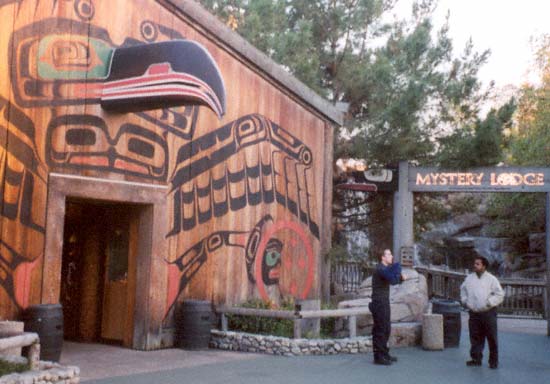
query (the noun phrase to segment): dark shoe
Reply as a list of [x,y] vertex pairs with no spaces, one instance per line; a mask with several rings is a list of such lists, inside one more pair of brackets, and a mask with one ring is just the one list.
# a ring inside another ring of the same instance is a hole
[[388,355],[387,354],[386,359],[392,362],[393,364],[393,362],[397,362],[398,360],[398,358],[392,355]]
[[489,368],[493,369],[497,369],[498,367],[498,363],[490,363],[489,366]]
[[392,362],[390,360],[386,359],[375,359],[374,362],[375,365],[383,365],[387,366],[392,365]]
[[470,360],[466,362],[466,365],[469,366],[480,366],[482,365],[481,361],[474,360]]

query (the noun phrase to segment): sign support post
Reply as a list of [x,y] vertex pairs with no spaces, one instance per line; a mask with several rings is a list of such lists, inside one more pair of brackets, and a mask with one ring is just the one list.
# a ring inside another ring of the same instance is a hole
[[401,161],[399,164],[398,179],[398,190],[394,193],[393,242],[393,252],[395,261],[401,261],[401,251],[402,247],[411,247],[414,245],[413,224],[413,210],[414,206],[413,199],[413,194],[409,189],[409,165],[407,161]]
[[546,195],[546,211],[545,234],[546,262],[546,288],[544,304],[545,306],[545,311],[547,322],[547,336],[550,337],[550,191]]

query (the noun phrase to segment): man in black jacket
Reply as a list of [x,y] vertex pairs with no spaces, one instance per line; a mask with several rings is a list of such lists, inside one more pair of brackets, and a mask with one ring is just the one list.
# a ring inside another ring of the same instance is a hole
[[388,341],[391,330],[391,315],[389,295],[390,291],[390,285],[400,284],[405,278],[401,271],[401,265],[398,263],[393,263],[393,255],[389,249],[385,249],[383,253],[380,257],[380,261],[372,277],[372,299],[369,308],[373,316],[373,323],[372,335],[374,359],[374,364],[385,365],[390,365],[398,359],[389,354]]

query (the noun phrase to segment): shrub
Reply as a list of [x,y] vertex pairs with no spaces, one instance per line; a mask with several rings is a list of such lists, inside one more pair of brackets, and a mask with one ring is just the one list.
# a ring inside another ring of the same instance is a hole
[[15,363],[7,361],[0,359],[0,377],[4,375],[10,374],[13,373],[20,373],[26,371],[30,369],[30,367],[28,363]]
[[[283,319],[260,317],[232,315],[228,315],[228,328],[243,332],[258,334],[271,335],[285,337],[292,337],[293,333],[293,321],[288,319]],[[258,299],[253,299],[239,305],[246,308],[267,309],[294,310],[294,300],[284,300],[278,308],[271,302]]]
[[[228,327],[233,330],[243,332],[266,335],[271,335],[290,338],[293,337],[294,326],[292,320],[288,319],[269,318],[248,316],[228,315]],[[253,299],[239,305],[242,307],[260,309],[273,309],[294,311],[295,307],[294,300],[290,299],[283,301],[280,306],[276,307],[273,303],[257,299]],[[320,338],[332,338],[334,333],[336,318],[322,318],[320,324]],[[321,309],[335,309],[336,307],[327,304],[323,304]],[[305,334],[304,338],[313,338],[312,334]]]

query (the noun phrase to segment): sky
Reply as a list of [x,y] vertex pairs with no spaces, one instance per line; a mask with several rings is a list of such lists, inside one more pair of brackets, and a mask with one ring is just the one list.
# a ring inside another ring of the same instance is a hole
[[[534,53],[530,39],[545,33],[550,34],[550,0],[440,0],[434,15],[435,26],[441,26],[444,22],[448,11],[450,11],[450,35],[453,39],[456,55],[460,53],[464,47],[467,40],[471,37],[477,51],[491,49],[491,55],[488,62],[481,68],[479,75],[485,85],[494,79],[497,89],[511,84],[519,87],[525,81],[536,82],[535,72],[528,70],[533,62]],[[414,0],[400,0],[396,9],[396,14],[404,17],[410,14],[410,6]]]

